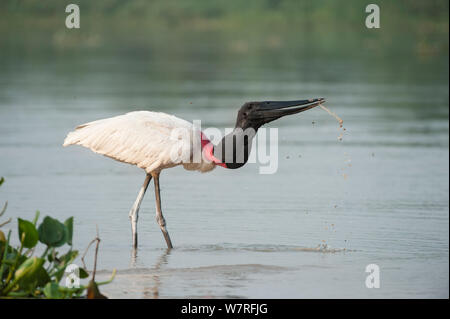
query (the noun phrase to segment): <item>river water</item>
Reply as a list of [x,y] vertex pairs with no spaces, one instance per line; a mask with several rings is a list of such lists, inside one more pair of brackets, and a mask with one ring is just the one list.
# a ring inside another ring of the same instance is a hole
[[[74,246],[82,251],[95,236],[97,224],[101,240],[98,265],[100,278],[107,278],[114,267],[118,270],[115,280],[101,291],[112,298],[225,297],[261,298],[448,298],[449,280],[449,122],[448,59],[392,58],[388,60],[340,56],[334,58],[309,55],[303,58],[288,54],[280,58],[270,54],[241,60],[238,54],[228,58],[210,53],[209,46],[192,49],[195,54],[178,55],[112,54],[91,52],[75,54],[49,52],[18,57],[5,53],[1,63],[0,84],[0,173],[7,180],[0,190],[0,200],[10,202],[6,216],[32,218],[35,210],[62,219],[75,216]],[[167,112],[189,120],[202,119],[202,127],[233,127],[237,111],[244,102],[252,100],[287,100],[325,96],[329,108],[343,119],[346,130],[342,141],[338,141],[338,122],[318,108],[271,123],[268,127],[279,128],[278,169],[275,174],[260,175],[257,164],[249,164],[238,170],[227,170],[220,167],[207,174],[186,171],[179,167],[164,171],[161,176],[163,210],[175,249],[168,251],[155,219],[153,184],[149,188],[141,208],[139,223],[139,250],[133,254],[128,212],[145,177],[143,170],[98,155],[80,147],[62,148],[65,135],[78,124],[135,110],[154,110]],[[369,263],[379,265],[381,288],[366,288],[366,267]],[[15,220],[9,227],[16,231]],[[93,267],[90,253],[88,267]]]

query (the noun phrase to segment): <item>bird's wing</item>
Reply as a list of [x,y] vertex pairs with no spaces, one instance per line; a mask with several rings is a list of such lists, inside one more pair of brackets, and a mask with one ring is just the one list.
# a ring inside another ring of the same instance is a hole
[[180,142],[170,137],[174,129],[185,129],[193,133],[193,125],[187,121],[165,113],[144,111],[137,111],[114,117],[95,121],[78,126],[74,131],[69,133],[64,142],[63,146],[75,144],[84,146],[95,152],[112,158],[119,161],[135,165],[146,170],[149,173],[153,171],[181,164],[173,161],[171,157],[172,146]]

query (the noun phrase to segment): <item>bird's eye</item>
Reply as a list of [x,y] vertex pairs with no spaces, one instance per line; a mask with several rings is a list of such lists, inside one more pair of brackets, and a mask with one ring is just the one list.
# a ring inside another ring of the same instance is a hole
[[247,116],[247,112],[245,112],[244,111],[243,116]]

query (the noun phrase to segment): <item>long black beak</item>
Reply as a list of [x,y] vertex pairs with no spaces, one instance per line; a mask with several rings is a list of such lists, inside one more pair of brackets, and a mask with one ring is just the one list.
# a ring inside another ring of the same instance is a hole
[[325,102],[325,98],[317,98],[315,99],[304,100],[284,101],[272,101],[260,102],[252,117],[259,119],[263,119],[266,123],[284,116],[299,113],[308,110],[317,106]]

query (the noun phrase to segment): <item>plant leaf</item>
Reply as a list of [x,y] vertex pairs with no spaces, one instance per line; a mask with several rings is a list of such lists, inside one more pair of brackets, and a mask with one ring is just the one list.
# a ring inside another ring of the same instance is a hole
[[88,278],[89,277],[89,273],[83,268],[79,268],[79,273],[80,279]]
[[53,299],[61,299],[63,296],[59,290],[59,286],[57,283],[53,282],[48,282],[43,291],[45,296],[48,298]]
[[13,284],[18,284],[20,288],[26,291],[31,291],[48,279],[50,278],[45,278],[46,271],[43,269],[44,259],[36,257],[30,257],[22,263],[16,271],[14,275],[14,279]]
[[42,287],[46,285],[49,281],[50,283],[50,278],[47,272],[44,268],[45,267],[39,267],[36,273],[37,285],[38,287]]
[[29,221],[18,218],[19,240],[21,240],[23,235],[24,234],[25,234],[25,238],[23,240],[23,246],[27,248],[32,248],[37,244],[39,237],[38,232],[33,224],[34,223],[29,222]]
[[67,243],[70,245],[72,245],[73,231],[73,222],[74,218],[73,217],[69,217],[64,223],[68,230],[68,236]]
[[46,216],[43,221],[38,228],[39,240],[40,241],[48,246],[53,247],[59,247],[66,243],[68,238],[68,230],[66,226],[57,220],[50,217]]

